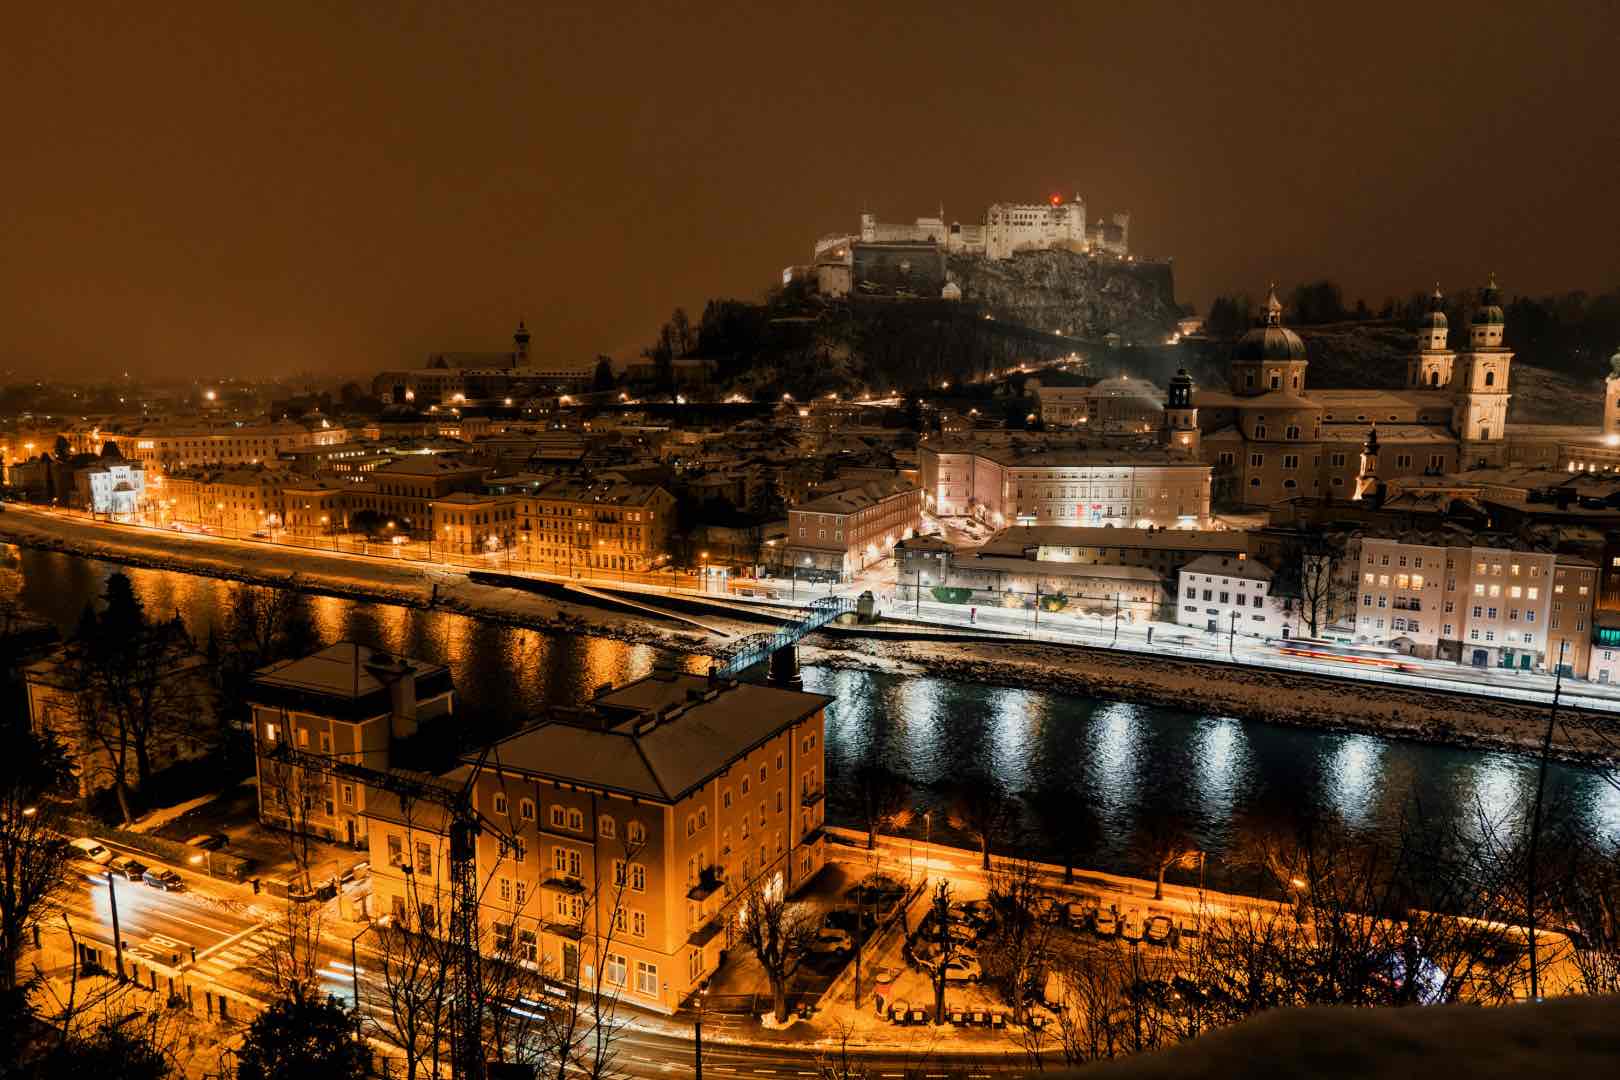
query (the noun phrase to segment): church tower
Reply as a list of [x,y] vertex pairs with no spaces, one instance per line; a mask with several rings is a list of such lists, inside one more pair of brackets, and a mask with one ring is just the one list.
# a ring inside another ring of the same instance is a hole
[[1376,423],[1370,429],[1360,454],[1358,473],[1353,500],[1360,501],[1377,501],[1378,490],[1379,448],[1376,430]]
[[1296,333],[1282,325],[1282,306],[1273,284],[1267,296],[1263,322],[1242,335],[1232,351],[1229,369],[1231,391],[1236,396],[1253,397],[1273,391],[1283,391],[1296,396],[1303,395],[1308,364],[1304,343]]
[[1164,412],[1164,438],[1170,448],[1196,457],[1200,451],[1201,440],[1196,407],[1193,401],[1194,383],[1186,368],[1181,368],[1169,382],[1166,406]]
[[1509,397],[1508,384],[1512,352],[1503,346],[1504,317],[1500,291],[1492,274],[1471,317],[1469,348],[1458,356],[1452,384],[1454,397],[1452,427],[1459,440],[1459,464],[1465,467],[1501,463]]
[[1611,371],[1605,381],[1604,430],[1605,435],[1620,435],[1620,347],[1611,358]]
[[520,320],[518,327],[514,334],[515,351],[514,356],[514,366],[522,367],[526,366],[528,362],[529,344],[531,339],[523,321]]
[[1431,298],[1429,310],[1419,321],[1416,332],[1416,350],[1408,363],[1408,388],[1415,389],[1444,390],[1451,387],[1455,355],[1448,347],[1448,321],[1445,311],[1444,297],[1437,285]]

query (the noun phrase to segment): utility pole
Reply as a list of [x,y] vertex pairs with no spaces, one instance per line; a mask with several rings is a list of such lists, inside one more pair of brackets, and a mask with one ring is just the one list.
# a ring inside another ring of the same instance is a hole
[[1555,688],[1540,757],[1537,782],[1527,854],[1527,911],[1529,969],[1532,1001],[1540,1001],[1540,986],[1536,926],[1537,860],[1543,798],[1551,742],[1557,720],[1562,677],[1564,668],[1563,662],[1568,643],[1567,639],[1561,641],[1555,677]]
[[1035,594],[1034,619],[1034,632],[1038,634],[1038,625],[1041,595],[1041,589],[1039,579],[1036,583]]
[[706,980],[699,988],[697,1013],[694,1023],[694,1080],[702,1080],[702,1025],[708,984]]
[[1110,646],[1117,646],[1119,632],[1121,593],[1116,592],[1115,601],[1114,629],[1113,640]]
[[920,567],[916,571],[916,582],[914,586],[914,613],[920,618],[920,583],[921,571]]
[[1235,659],[1235,629],[1238,618],[1238,612],[1231,612],[1231,627],[1229,637],[1229,659]]
[[119,980],[123,982],[125,978],[122,960],[122,946],[117,907],[114,872],[109,868],[107,872],[111,918],[113,927],[115,951],[115,969]]

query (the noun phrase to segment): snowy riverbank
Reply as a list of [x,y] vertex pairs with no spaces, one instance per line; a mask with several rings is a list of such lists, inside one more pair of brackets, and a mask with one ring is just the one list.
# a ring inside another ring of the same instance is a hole
[[[1545,732],[1547,708],[1413,688],[1371,685],[1300,673],[1264,670],[1196,660],[1016,640],[960,643],[843,636],[833,632],[800,647],[806,665],[936,677],[1179,708],[1194,708],[1241,719],[1466,747],[1535,753]],[[629,614],[471,583],[461,571],[409,562],[120,526],[14,508],[0,515],[0,540],[92,558],[242,581],[300,588],[351,599],[436,609],[553,633],[589,634],[695,655],[712,654],[727,638]],[[1568,709],[1553,737],[1554,754],[1565,760],[1620,765],[1620,724],[1613,717]],[[710,611],[704,621],[735,636],[762,629],[759,623]]]

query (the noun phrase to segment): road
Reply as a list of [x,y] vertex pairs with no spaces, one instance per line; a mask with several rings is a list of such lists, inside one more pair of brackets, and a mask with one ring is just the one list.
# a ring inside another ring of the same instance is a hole
[[[62,902],[77,935],[108,945],[114,944],[113,903],[109,890],[116,894],[118,929],[126,955],[140,957],[172,967],[187,968],[193,966],[213,976],[249,960],[248,949],[265,946],[266,923],[248,903],[190,891],[165,892],[114,873],[110,884],[106,871],[82,861],[76,864],[74,886]],[[148,865],[160,865],[146,858]]]

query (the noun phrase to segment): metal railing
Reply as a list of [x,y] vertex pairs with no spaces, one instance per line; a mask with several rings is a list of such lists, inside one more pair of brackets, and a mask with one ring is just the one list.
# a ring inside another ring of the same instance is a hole
[[796,645],[802,638],[826,625],[841,615],[856,612],[857,603],[853,598],[841,596],[828,596],[812,600],[806,607],[806,616],[799,621],[782,627],[772,632],[763,632],[742,638],[716,658],[717,663],[710,673],[717,678],[733,678],[749,668],[768,659],[770,655],[780,649]]

